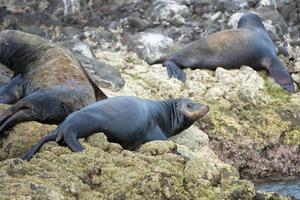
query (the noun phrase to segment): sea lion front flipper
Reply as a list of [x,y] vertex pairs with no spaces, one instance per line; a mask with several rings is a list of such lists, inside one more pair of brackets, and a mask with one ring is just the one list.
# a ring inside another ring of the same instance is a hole
[[176,78],[181,81],[184,82],[186,81],[186,76],[182,69],[175,63],[172,61],[167,61],[163,64],[167,69],[167,70],[169,78],[173,78],[172,77]]
[[156,140],[167,140],[167,137],[166,137],[158,126],[155,127],[150,130],[146,135],[144,139],[144,143]]
[[49,141],[55,141],[56,137],[56,131],[53,131],[53,132],[47,135],[38,141],[38,143],[33,146],[27,153],[20,157],[20,159],[24,160],[29,161],[32,157],[43,145],[45,143]]
[[23,86],[23,82],[24,82],[20,75],[16,75],[18,76],[15,76],[10,80],[2,86],[0,88],[0,103],[9,104],[15,103],[17,101],[22,97],[24,93]]
[[270,75],[273,79],[285,89],[289,92],[294,92],[294,88],[293,81],[289,72],[288,71],[282,64],[278,59],[273,59],[270,64],[267,68]]

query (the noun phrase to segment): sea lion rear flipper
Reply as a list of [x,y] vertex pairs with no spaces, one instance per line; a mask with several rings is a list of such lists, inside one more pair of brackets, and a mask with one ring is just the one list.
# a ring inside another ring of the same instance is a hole
[[176,78],[181,81],[184,82],[186,81],[186,76],[182,69],[175,63],[172,61],[166,61],[164,64],[164,65],[167,69],[168,74],[169,78],[173,78],[172,77]]
[[64,142],[71,150],[75,152],[79,152],[85,150],[85,149],[77,140],[77,136],[76,132],[73,131],[69,128],[61,128],[61,129],[58,133],[55,141],[59,143],[62,142]]
[[57,132],[56,131],[56,130],[51,133],[47,135],[40,140],[39,139],[38,143],[33,146],[27,153],[20,157],[20,159],[24,160],[29,161],[32,157],[43,145],[45,143],[49,141],[55,141]]
[[36,92],[18,101],[13,105],[4,111],[0,116],[0,135],[4,133],[4,131],[16,124],[27,121],[34,121],[52,123],[58,123],[62,121],[71,112],[67,105],[58,98],[45,92]]
[[285,89],[289,92],[294,92],[294,88],[293,81],[289,72],[288,71],[282,64],[279,60],[275,59],[271,61],[271,65],[268,67],[267,68],[270,75],[273,79]]

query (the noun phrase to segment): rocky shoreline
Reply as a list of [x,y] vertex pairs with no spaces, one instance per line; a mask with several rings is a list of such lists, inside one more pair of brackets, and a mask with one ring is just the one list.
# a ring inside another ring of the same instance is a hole
[[[59,43],[71,49],[96,82],[109,96],[130,95],[156,99],[187,97],[210,105],[210,112],[192,127],[171,142],[152,142],[144,145],[134,152],[123,150],[119,145],[107,142],[103,134],[97,134],[83,141],[86,151],[82,153],[73,153],[68,149],[52,143],[45,146],[32,162],[26,162],[16,159],[41,137],[56,127],[55,125],[43,125],[36,122],[22,123],[11,130],[9,136],[0,139],[0,192],[4,199],[28,199],[32,198],[59,199],[89,199],[93,198],[120,199],[138,199],[142,197],[160,199],[285,199],[275,194],[265,194],[256,191],[252,182],[245,179],[265,178],[275,176],[300,176],[300,156],[299,152],[300,138],[300,98],[299,87],[294,95],[287,93],[270,78],[265,71],[256,71],[244,65],[241,69],[228,70],[219,67],[216,71],[202,70],[186,70],[188,81],[184,84],[174,79],[168,79],[166,69],[160,65],[149,66],[145,61],[152,61],[171,52],[183,45],[217,31],[235,27],[240,14],[254,9],[262,17],[269,33],[276,45],[282,62],[287,66],[296,84],[300,84],[300,26],[300,5],[297,0],[282,1],[256,0],[215,1],[198,0],[138,1],[140,0],[108,1],[80,1],[79,11],[65,15],[63,1],[55,0],[43,0],[41,1],[17,1],[6,1],[0,5],[0,29],[15,29],[39,35]],[[2,66],[0,80],[3,84],[11,74]],[[8,106],[2,105],[1,110]]]

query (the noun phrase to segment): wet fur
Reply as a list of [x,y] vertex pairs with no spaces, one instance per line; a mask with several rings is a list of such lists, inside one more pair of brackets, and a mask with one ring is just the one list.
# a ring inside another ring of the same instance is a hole
[[[287,70],[277,58],[274,45],[267,33],[259,17],[251,12],[241,17],[239,24],[237,29],[230,29],[214,33],[203,39],[194,42],[188,45],[184,48],[174,53],[170,56],[159,59],[152,64],[162,63],[167,69],[169,77],[174,77],[184,82],[185,80],[185,73],[181,70],[185,68],[198,69],[207,69],[214,70],[218,67],[222,67],[228,69],[238,68],[244,65],[250,66],[254,69],[267,69],[274,80],[290,92],[294,91],[293,82],[290,75]],[[266,58],[270,60],[270,62],[265,62]]]
[[80,64],[69,50],[48,41],[37,36],[17,31],[13,31],[7,30],[0,33],[0,61],[14,72],[13,78],[0,88],[0,103],[14,104],[0,115],[0,134],[3,134],[5,130],[18,123],[25,121],[37,121],[45,123],[60,123],[65,117],[71,113],[96,101],[96,95],[100,100],[107,97],[99,88],[95,90],[96,86],[92,82]]
[[146,142],[154,140],[165,140],[169,137],[177,134],[192,125],[193,122],[203,116],[208,112],[208,107],[197,104],[198,107],[193,110],[187,117],[182,111],[182,102],[192,102],[188,100],[177,99],[162,101],[155,101],[142,99],[134,97],[114,97],[97,102],[69,115],[59,127],[48,135],[43,138],[21,158],[28,161],[39,149],[45,142],[55,140],[60,143],[64,143],[74,151],[77,152],[85,149],[76,139],[86,137],[98,132],[103,132],[107,137],[109,141],[119,143],[123,148],[131,150]]

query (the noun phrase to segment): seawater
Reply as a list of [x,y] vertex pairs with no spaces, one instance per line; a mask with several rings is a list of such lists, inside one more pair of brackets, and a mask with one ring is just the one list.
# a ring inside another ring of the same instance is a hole
[[256,188],[262,191],[267,192],[275,192],[282,195],[286,196],[290,196],[300,200],[300,177],[297,178],[283,179],[270,180],[258,181],[255,184]]

